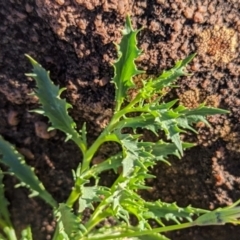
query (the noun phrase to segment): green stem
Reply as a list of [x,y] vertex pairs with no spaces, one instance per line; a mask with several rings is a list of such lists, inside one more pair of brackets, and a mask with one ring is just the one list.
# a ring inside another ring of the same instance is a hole
[[[95,210],[91,217],[85,225],[86,230],[87,229],[86,233],[88,233],[102,220],[108,216],[107,211],[107,209],[105,209],[107,204],[106,205],[106,201],[102,201],[104,202],[101,202]],[[105,202],[104,203],[104,204],[101,203]]]
[[12,240],[17,240],[17,238],[15,232],[13,228],[8,228],[5,232],[9,239]]
[[89,234],[90,231],[98,224],[105,219],[111,215],[107,210],[102,211],[104,212],[98,214],[92,221],[89,221],[86,225],[85,223],[85,228],[88,230],[83,234],[85,235]]
[[55,229],[54,235],[52,239],[53,240],[57,240],[58,239],[59,227],[59,223],[58,221]]
[[86,237],[80,240],[98,240],[117,239],[122,239],[132,237],[142,236],[147,235],[151,235],[154,233],[158,233],[170,231],[182,229],[191,227],[193,226],[192,223],[183,223],[183,224],[168,226],[164,227],[156,228],[150,230],[142,231],[134,231],[134,228],[132,232],[127,232],[127,228],[126,231],[124,233],[114,234],[112,232],[111,236],[105,236],[107,235],[100,237],[102,236],[94,237]]
[[66,205],[70,207],[71,208],[75,202],[76,202],[79,197],[81,193],[80,192],[76,186],[75,185],[71,192],[66,202]]
[[72,139],[77,145],[77,147],[78,145],[83,155],[84,158],[86,151],[86,147],[82,140],[80,139],[78,134],[74,134],[72,137]]
[[[119,129],[119,125],[118,128],[116,127],[121,120],[121,118],[125,116],[127,113],[136,112],[134,106],[137,102],[138,103],[141,98],[141,96],[142,95],[138,94],[135,99],[122,109],[118,111],[115,109],[114,115],[108,127],[110,128],[107,130],[111,131],[115,129]],[[140,111],[137,107],[138,110],[136,111]],[[143,108],[141,111],[144,111]]]
[[120,110],[117,110],[115,109],[113,118],[112,119],[111,123],[113,123],[113,124],[117,121],[123,116],[127,113],[132,111],[132,109],[136,103],[138,103],[141,98],[141,95],[138,94],[134,100],[129,103],[127,103],[129,104]]
[[7,239],[12,240],[17,240],[17,238],[14,230],[12,226],[8,225],[4,220],[0,219],[0,226],[3,231],[7,237]]
[[[83,155],[84,154],[82,163],[80,164],[79,165],[76,171],[76,172],[80,172],[81,176],[82,174],[89,170],[89,167],[93,157],[96,152],[103,143],[107,141],[117,141],[114,134],[108,134],[109,132],[107,127],[100,135],[97,139],[85,153],[83,151]],[[79,190],[79,186],[77,185],[75,185],[70,194],[66,202],[66,204],[70,207],[72,207],[75,202],[79,197],[81,193]]]
[[[102,220],[101,216],[103,215],[104,217],[105,218],[109,215],[107,207],[111,201],[110,202],[108,197],[107,199],[104,199],[97,207],[94,211],[87,223],[86,222],[85,226],[87,230],[87,233],[91,231],[91,229],[95,226]],[[115,192],[114,191],[115,186],[119,183],[122,177],[122,175],[120,174],[111,187],[111,192]],[[111,194],[111,196],[110,199],[112,196]],[[102,214],[106,214],[104,215]]]
[[112,141],[119,142],[119,140],[117,139],[115,134],[110,134],[110,132],[107,127],[97,139],[86,152],[85,156],[82,163],[81,170],[80,172],[83,173],[89,169],[90,162],[91,162],[93,157],[99,148],[104,142],[108,142]]
[[[73,141],[79,146],[82,151],[83,155],[83,160],[81,164],[79,164],[79,165],[76,172],[80,172],[80,174],[86,173],[89,169],[90,164],[94,155],[99,148],[104,142],[111,141],[119,142],[119,140],[117,139],[115,134],[111,134],[111,133],[114,129],[114,127],[125,114],[132,111],[132,107],[138,102],[139,102],[140,96],[138,95],[133,101],[129,103],[126,107],[119,111],[117,111],[117,106],[115,109],[116,115],[115,113],[109,124],[100,135],[94,142],[88,150],[86,150],[86,146],[83,143],[77,136],[73,136]],[[88,220],[87,229],[91,230],[95,225],[101,221],[101,211],[106,207],[106,203],[103,201],[97,208],[89,221]],[[71,208],[80,196],[82,194],[78,185],[75,185],[70,194],[66,202],[66,204]]]
[[[82,164],[79,165],[77,169],[77,172],[80,172],[81,175],[82,176],[85,172],[85,177],[86,176],[89,176],[89,174],[86,174],[87,171],[89,171],[89,167],[91,162],[94,155],[101,145],[105,142],[112,141],[119,142],[115,134],[108,134],[109,132],[106,128],[93,144],[86,152],[84,157],[83,160]],[[70,194],[67,200],[66,204],[70,207],[72,207],[75,202],[79,197],[81,193],[79,189],[78,183],[75,183],[75,185]]]

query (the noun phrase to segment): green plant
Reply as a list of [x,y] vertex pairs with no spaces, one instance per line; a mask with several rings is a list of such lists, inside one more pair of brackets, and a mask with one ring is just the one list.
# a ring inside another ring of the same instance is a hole
[[[68,115],[67,110],[71,105],[59,97],[64,89],[60,89],[52,83],[47,72],[33,59],[27,55],[33,67],[33,73],[26,75],[35,78],[37,85],[35,91],[42,108],[35,111],[47,116],[51,123],[51,129],[57,129],[66,133],[66,140],[73,140],[82,152],[82,161],[73,173],[75,183],[71,193],[65,203],[58,203],[48,192],[35,174],[33,169],[26,164],[23,158],[12,145],[0,137],[0,160],[20,180],[21,184],[29,188],[32,192],[32,196],[38,196],[43,199],[52,207],[57,224],[53,240],[68,239],[90,240],[99,239],[168,239],[160,233],[199,225],[224,224],[228,222],[239,223],[240,212],[237,206],[239,201],[229,207],[212,211],[190,207],[182,208],[173,203],[165,203],[160,200],[153,202],[145,201],[137,192],[142,189],[148,189],[145,183],[145,179],[156,177],[148,171],[159,161],[163,161],[169,164],[167,160],[168,155],[175,155],[180,158],[184,150],[193,146],[193,144],[181,141],[180,133],[189,130],[196,132],[191,125],[200,121],[208,124],[204,117],[210,114],[219,114],[228,112],[220,109],[206,107],[202,105],[195,109],[190,110],[182,106],[177,106],[177,100],[164,102],[161,97],[165,87],[174,87],[174,80],[178,77],[186,75],[185,66],[192,60],[194,54],[177,63],[172,69],[164,72],[158,77],[154,79],[143,80],[143,86],[132,101],[127,102],[128,90],[135,87],[131,77],[144,72],[138,70],[134,62],[141,52],[137,47],[136,35],[140,30],[133,30],[128,16],[127,18],[121,43],[117,46],[118,58],[114,65],[115,73],[113,79],[116,88],[115,97],[115,109],[112,119],[93,144],[88,147],[86,123],[79,132],[72,118]],[[13,240],[17,238],[12,225],[7,207],[8,203],[4,195],[4,190],[2,182],[4,172],[0,171],[0,226],[2,230],[0,238]],[[106,142],[117,142],[121,147],[121,151],[98,164],[91,165],[92,158],[101,145]],[[142,141],[137,129],[146,129],[157,135],[161,130],[165,133],[167,141],[150,142]],[[99,185],[99,174],[110,169],[116,171],[117,177],[111,188]],[[103,220],[109,217],[115,219],[115,225],[110,227],[94,228]],[[86,222],[82,221],[85,208],[92,208],[92,214]],[[32,239],[30,228],[26,228],[23,233],[21,239]],[[133,215],[137,220],[137,225],[132,225],[130,219]],[[155,220],[159,227],[152,227],[149,220]],[[89,179],[95,179],[95,183],[89,187]],[[77,202],[78,209],[73,211],[73,205]],[[170,220],[168,227],[163,223]],[[160,97],[152,99],[156,94]]]

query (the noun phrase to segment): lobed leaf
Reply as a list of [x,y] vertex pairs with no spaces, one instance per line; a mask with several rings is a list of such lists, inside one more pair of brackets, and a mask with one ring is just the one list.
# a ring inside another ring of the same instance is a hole
[[239,200],[232,204],[232,205],[222,208],[214,209],[216,210],[207,212],[199,217],[193,222],[193,226],[198,226],[217,225],[223,225],[227,223],[240,224],[240,219],[239,221],[240,215],[240,208],[239,204],[240,202],[240,198]]
[[204,213],[208,212],[208,211],[201,209],[194,208],[190,206],[184,208],[180,207],[178,207],[176,203],[168,203],[162,202],[159,200],[153,203],[151,202],[145,202],[145,208],[147,208],[147,211],[143,213],[145,218],[148,219],[153,219],[163,226],[165,226],[162,221],[162,220],[173,221],[178,224],[180,224],[180,221],[186,220],[189,222],[193,222],[193,217],[201,214]]
[[123,102],[127,95],[127,89],[135,85],[132,80],[132,77],[140,73],[144,72],[137,69],[134,60],[140,55],[141,51],[137,48],[137,44],[136,35],[141,30],[133,30],[131,23],[130,17],[128,15],[126,22],[124,30],[122,31],[123,35],[122,39],[119,45],[117,45],[118,60],[114,64],[114,74],[113,81],[115,85],[116,89],[115,97],[116,105],[116,111],[119,111]]
[[100,201],[98,193],[98,187],[96,186],[86,187],[88,186],[81,186],[81,195],[79,199],[79,210],[78,210],[80,213],[84,211],[87,207],[91,209],[93,209],[93,207],[92,203],[94,202],[98,202]]
[[173,84],[176,79],[181,76],[189,75],[189,74],[185,72],[185,68],[188,63],[193,59],[196,54],[191,54],[186,58],[177,62],[174,67],[169,70],[165,71],[158,77],[157,78],[144,80],[143,83],[144,87],[143,88],[139,90],[139,93],[143,99],[147,99],[149,98],[163,89],[163,88],[167,87],[171,87],[175,86]]
[[[138,128],[149,130],[158,136],[159,131],[164,131],[168,140],[171,140],[175,145],[180,153],[181,157],[183,154],[183,143],[181,140],[180,133],[185,132],[187,129],[196,133],[196,130],[191,126],[195,123],[200,121],[204,122],[208,126],[210,126],[204,116],[225,113],[229,112],[222,109],[213,108],[202,105],[195,109],[188,109],[183,106],[179,106],[176,108],[171,108],[176,102],[176,100],[170,102],[157,105],[155,103],[151,104],[147,104],[142,107],[132,107],[131,111],[141,112],[139,116],[133,117],[124,117],[116,126],[116,128],[132,128],[135,133]],[[134,151],[138,151],[136,146]]]
[[91,169],[87,173],[95,178],[98,178],[99,174],[103,172],[111,169],[116,173],[118,169],[121,165],[121,163],[123,159],[122,153],[119,153],[115,155],[98,164],[93,165]]
[[170,110],[167,112],[162,113],[159,117],[156,118],[156,120],[159,124],[161,130],[162,129],[165,133],[167,137],[167,139],[169,139],[175,144],[181,155],[182,157],[183,153],[182,142],[180,138],[180,133],[185,131],[179,128],[179,127],[176,120],[180,115],[172,110]]
[[[58,129],[64,132],[67,136],[66,140],[71,139],[80,147],[83,152],[85,152],[86,147],[84,142],[79,134],[75,129],[76,128],[76,124],[73,120],[68,114],[67,110],[72,107],[69,103],[67,103],[65,99],[60,98],[61,93],[65,90],[64,88],[60,89],[58,86],[54,85],[49,76],[49,72],[48,72],[36,61],[28,55],[26,55],[33,67],[33,73],[27,74],[25,75],[35,79],[37,84],[37,88],[35,91],[36,96],[38,97],[40,102],[42,106],[42,109],[36,111],[48,117],[52,125],[51,129]],[[83,133],[85,133],[85,128],[83,125]]]
[[54,213],[55,216],[59,225],[58,231],[54,234],[57,234],[57,239],[68,240],[76,240],[80,238],[81,234],[81,225],[80,220],[72,211],[72,209],[65,204],[61,203],[58,208]]
[[185,68],[188,63],[192,61],[196,54],[191,54],[183,60],[177,61],[177,62],[174,67],[167,71],[163,71],[163,73],[157,78],[153,80],[153,87],[158,90],[160,90],[165,87],[170,86],[178,77],[186,75],[190,75],[189,74],[185,72]]
[[[210,107],[204,106],[204,104],[200,104],[198,108],[194,109],[188,109],[182,106],[181,107],[179,110],[180,113],[185,115],[186,116],[203,116],[203,117],[208,115],[223,114],[229,113],[229,111],[223,109]],[[177,108],[176,110],[178,110]]]
[[[166,163],[171,164],[165,159],[170,155],[174,155],[178,157],[179,158],[181,158],[181,156],[175,144],[171,143],[164,142],[163,140],[159,140],[159,141],[155,143],[149,142],[142,142],[138,143],[139,147],[144,147],[145,151],[152,154],[154,159],[166,162]],[[192,143],[182,142],[183,151],[184,150],[185,150],[194,146],[196,146]]]
[[[175,142],[171,143],[163,142],[165,141],[160,140],[154,143],[152,142],[145,142],[134,139],[134,135],[130,136],[127,134],[118,134],[123,150],[123,157],[122,161],[123,171],[123,176],[127,176],[132,173],[132,172],[136,166],[139,166],[147,171],[147,168],[154,165],[156,161],[163,161],[170,165],[170,163],[166,160],[169,155],[174,155],[180,158],[181,154],[178,147]],[[190,148],[195,145],[191,143],[183,142],[180,139],[181,147],[184,150]]]

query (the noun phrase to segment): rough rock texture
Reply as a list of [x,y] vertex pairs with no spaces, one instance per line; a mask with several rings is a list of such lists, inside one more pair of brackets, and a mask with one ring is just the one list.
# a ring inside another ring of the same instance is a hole
[[[230,109],[229,115],[209,117],[212,128],[210,129],[200,123],[197,127],[199,132],[199,137],[190,134],[182,137],[197,142],[198,146],[186,152],[182,160],[173,159],[171,168],[160,163],[153,171],[159,177],[149,182],[153,189],[152,193],[144,193],[145,198],[153,200],[160,199],[169,202],[176,201],[180,206],[192,205],[198,207],[211,209],[233,203],[240,197],[240,163],[239,159],[240,139],[240,85],[239,78],[240,74],[239,39],[240,25],[239,0],[198,0],[194,1],[174,0],[127,0],[123,1],[113,0],[29,0],[2,0],[0,6],[0,133],[8,140],[16,145],[21,153],[26,157],[28,163],[35,168],[39,177],[57,200],[64,201],[69,193],[72,182],[71,169],[75,168],[80,160],[75,157],[80,154],[72,142],[64,143],[64,135],[60,132],[46,133],[47,119],[28,111],[37,107],[38,99],[30,95],[35,83],[23,74],[31,70],[24,53],[30,54],[51,72],[51,77],[56,84],[68,88],[64,95],[72,105],[71,115],[80,127],[83,122],[87,122],[90,141],[96,137],[112,115],[114,88],[110,82],[113,72],[111,64],[117,56],[113,42],[119,42],[126,14],[131,14],[134,27],[146,27],[139,35],[139,46],[144,52],[137,64],[149,74],[157,75],[164,69],[171,67],[176,60],[181,59],[193,52],[199,53],[188,69],[193,75],[178,80],[179,88],[171,92],[172,96],[178,96],[182,102],[194,107],[197,101],[204,101],[209,105]],[[18,230],[30,223],[33,227],[35,239],[50,239],[55,224],[52,220],[51,211],[43,202],[36,198],[28,200],[26,189],[12,189],[16,181],[11,178],[6,178],[7,196],[11,203],[10,208],[14,224]],[[167,234],[173,239],[182,240],[191,239],[202,240],[229,239],[234,240],[239,238],[240,228],[232,226],[195,228]],[[112,180],[112,176],[106,176],[105,182]],[[110,149],[102,149],[102,155]],[[194,93],[197,98],[190,100]]]

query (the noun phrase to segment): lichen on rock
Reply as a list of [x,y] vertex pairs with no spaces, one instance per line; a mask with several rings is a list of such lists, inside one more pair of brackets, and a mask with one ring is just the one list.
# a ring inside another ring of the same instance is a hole
[[237,45],[237,34],[234,30],[234,29],[223,27],[217,25],[212,29],[208,28],[199,34],[199,38],[197,39],[198,51],[200,55],[208,54],[209,55],[217,62],[227,63],[234,59]]

